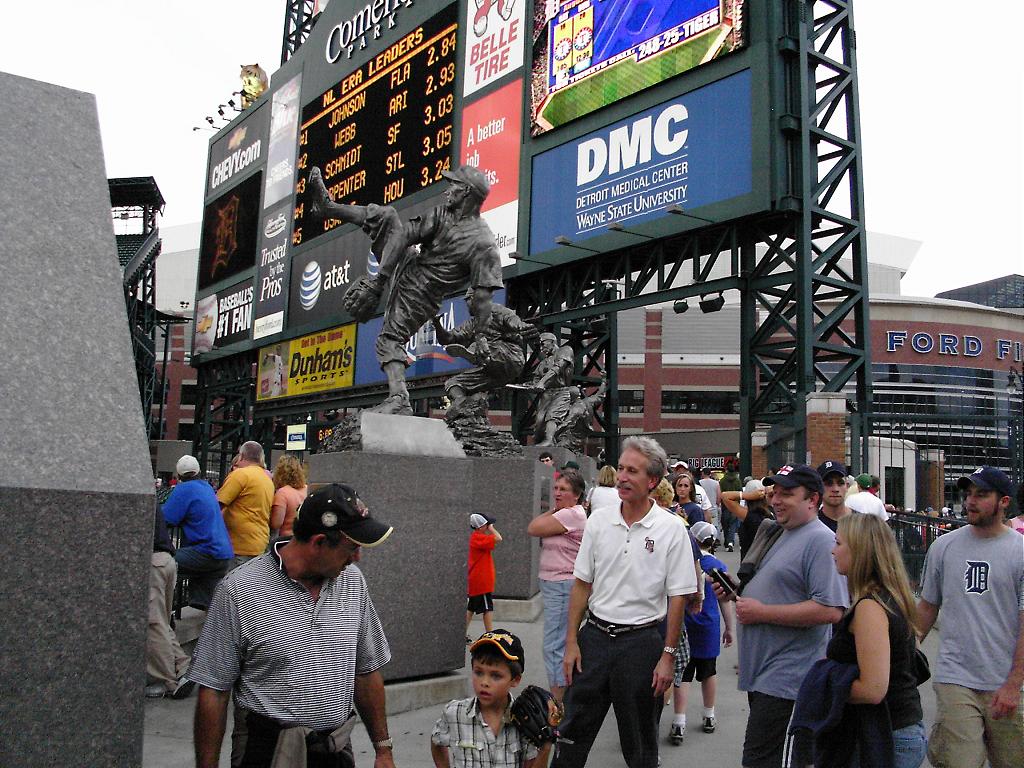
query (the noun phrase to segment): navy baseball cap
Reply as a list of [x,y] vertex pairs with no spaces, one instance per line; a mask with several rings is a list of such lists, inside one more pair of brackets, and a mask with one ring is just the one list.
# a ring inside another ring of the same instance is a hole
[[989,466],[980,466],[971,475],[962,477],[956,482],[959,489],[965,491],[970,485],[974,485],[983,490],[993,490],[999,493],[1000,497],[1013,495],[1011,483],[1007,475],[999,469]]
[[817,467],[817,472],[823,480],[833,474],[838,474],[844,478],[849,474],[847,468],[842,462],[830,460],[827,460]]
[[499,628],[489,632],[486,632],[473,642],[469,649],[471,653],[480,647],[486,645],[490,645],[496,648],[507,660],[519,663],[525,670],[525,655],[522,643],[518,637],[506,629]]
[[804,487],[823,496],[824,488],[821,477],[815,469],[807,465],[802,464],[790,465],[786,464],[770,477],[774,484],[783,488],[794,488],[800,486]]

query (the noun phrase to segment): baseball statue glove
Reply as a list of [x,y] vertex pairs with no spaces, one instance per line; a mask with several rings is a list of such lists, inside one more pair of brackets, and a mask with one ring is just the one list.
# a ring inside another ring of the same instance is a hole
[[342,298],[343,307],[357,322],[365,322],[373,316],[378,306],[384,288],[383,281],[363,275],[354,280]]
[[528,685],[512,703],[510,716],[512,721],[519,729],[525,738],[537,747],[541,747],[547,742],[555,742],[558,737],[556,726],[561,722],[564,712],[561,704],[557,702],[549,691],[534,685]]

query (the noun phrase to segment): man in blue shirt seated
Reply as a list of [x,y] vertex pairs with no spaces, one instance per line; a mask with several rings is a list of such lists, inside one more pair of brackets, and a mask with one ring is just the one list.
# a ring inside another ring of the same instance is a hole
[[189,605],[207,611],[217,586],[230,567],[234,553],[215,491],[201,476],[200,467],[196,458],[186,454],[177,461],[176,471],[179,481],[162,507],[168,525],[183,525],[184,541],[175,554],[179,574],[189,577]]

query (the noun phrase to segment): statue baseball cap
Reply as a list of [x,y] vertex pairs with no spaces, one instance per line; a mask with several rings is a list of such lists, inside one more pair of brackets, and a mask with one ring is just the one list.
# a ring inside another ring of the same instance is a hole
[[199,474],[201,471],[200,466],[196,458],[191,455],[184,455],[176,462],[175,472],[179,478],[189,474]]
[[845,479],[848,473],[847,467],[841,462],[831,460],[827,460],[817,467],[817,471],[823,481],[829,476],[835,474],[839,474]]
[[340,532],[353,542],[363,547],[376,547],[391,535],[393,528],[371,517],[368,508],[359,498],[354,488],[344,484],[333,483],[317,489],[308,495],[299,507],[293,528],[304,534],[312,535],[334,531]]
[[800,486],[804,487],[813,492],[817,492],[821,496],[825,493],[821,477],[815,469],[807,465],[801,464],[786,465],[779,469],[771,478],[775,485],[784,488],[794,488]]
[[959,478],[957,485],[960,490],[967,490],[971,484],[983,490],[994,490],[1001,496],[1012,496],[1012,488],[1011,483],[1007,475],[999,469],[989,466],[984,466],[976,468],[971,475]]
[[525,656],[523,646],[519,638],[508,630],[499,628],[485,633],[470,645],[470,653],[483,645],[493,645],[509,661],[518,662],[525,671]]
[[474,166],[464,165],[454,171],[442,171],[441,175],[448,180],[464,184],[471,188],[482,200],[486,198],[490,191],[490,184],[484,173]]

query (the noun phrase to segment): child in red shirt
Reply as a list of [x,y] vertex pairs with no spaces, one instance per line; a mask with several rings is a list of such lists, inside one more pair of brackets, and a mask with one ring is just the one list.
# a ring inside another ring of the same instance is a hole
[[474,614],[481,614],[486,632],[492,631],[493,594],[495,583],[495,569],[492,554],[495,545],[503,539],[493,525],[494,518],[478,513],[470,514],[470,525],[473,530],[469,542],[468,573],[468,597],[466,619],[466,643],[470,642],[469,628]]

